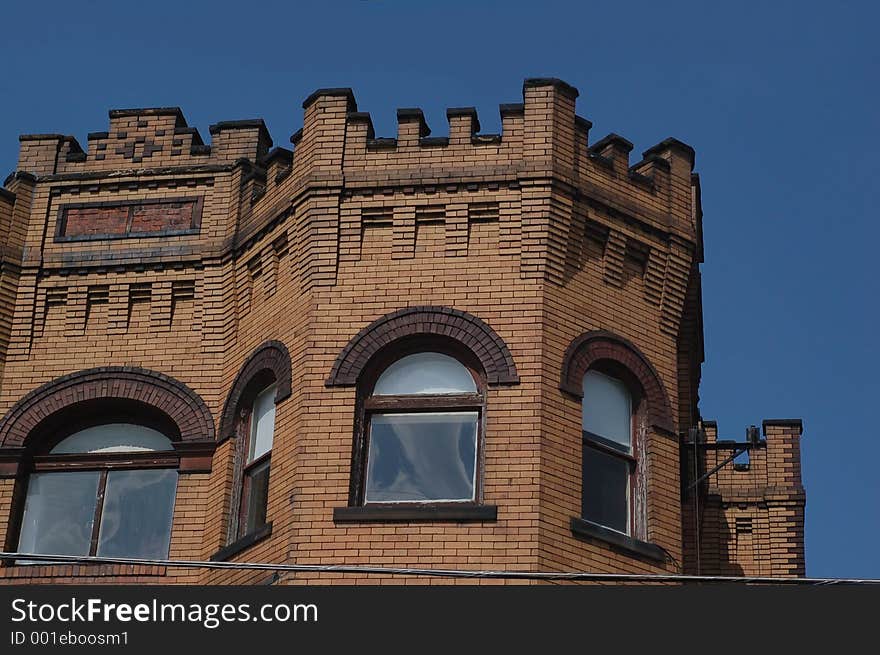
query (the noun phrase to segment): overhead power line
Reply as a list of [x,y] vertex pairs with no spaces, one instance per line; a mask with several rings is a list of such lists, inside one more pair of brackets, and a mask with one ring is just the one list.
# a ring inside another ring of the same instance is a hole
[[7,552],[0,552],[0,560],[10,561],[17,560],[34,563],[41,562],[53,564],[110,564],[140,566],[157,566],[173,568],[264,571],[290,573],[310,573],[363,574],[417,576],[442,578],[559,581],[683,583],[717,583],[771,585],[880,585],[879,579],[833,578],[789,578],[762,576],[721,576],[670,574],[643,574],[576,572],[550,572],[408,568],[362,565],[316,565],[240,562],[148,559],[112,557],[53,555]]

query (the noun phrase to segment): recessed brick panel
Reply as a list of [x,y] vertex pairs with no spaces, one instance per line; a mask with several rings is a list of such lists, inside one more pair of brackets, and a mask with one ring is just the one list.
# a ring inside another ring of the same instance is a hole
[[202,202],[201,197],[169,200],[149,200],[116,203],[108,202],[63,205],[59,211],[56,237],[60,240],[77,240],[181,234],[197,231],[200,223]]

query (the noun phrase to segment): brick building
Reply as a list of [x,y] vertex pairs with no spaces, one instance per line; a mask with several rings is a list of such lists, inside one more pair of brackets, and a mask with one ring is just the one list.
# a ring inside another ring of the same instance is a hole
[[[112,110],[108,131],[89,134],[85,149],[70,135],[22,135],[18,167],[0,191],[0,531],[7,551],[134,558],[537,571],[803,576],[804,492],[800,481],[799,420],[772,420],[737,443],[719,440],[714,423],[702,420],[698,407],[702,346],[700,267],[702,260],[700,189],[691,146],[667,138],[630,164],[631,142],[613,133],[589,145],[590,122],[575,114],[576,89],[557,79],[528,79],[521,104],[501,105],[502,134],[483,134],[474,108],[448,109],[449,137],[432,137],[420,109],[399,109],[397,138],[379,138],[349,89],[320,89],[304,100],[303,128],[291,137],[292,149],[276,147],[261,119],[212,124],[209,146],[176,108]],[[121,564],[40,564],[17,561],[0,568],[6,582],[266,583],[267,573]],[[276,582],[426,582],[424,578],[317,573],[276,576]],[[725,462],[729,455],[748,448],[749,465]]]

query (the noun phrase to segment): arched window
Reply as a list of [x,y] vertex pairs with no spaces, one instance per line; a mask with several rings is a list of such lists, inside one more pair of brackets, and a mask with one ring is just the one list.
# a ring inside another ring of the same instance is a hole
[[28,477],[17,552],[37,554],[167,559],[177,484],[179,458],[161,422],[150,426],[140,423],[120,420],[81,427],[72,432],[55,429],[54,433],[34,455],[32,471]]
[[283,343],[274,340],[265,342],[253,351],[243,364],[233,383],[226,400],[220,424],[221,440],[234,439],[232,466],[232,488],[227,513],[228,519],[224,546],[212,556],[216,559],[226,559],[271,534],[271,523],[268,519],[268,501],[272,450],[275,437],[276,406],[291,395],[291,363],[289,353]]
[[582,423],[583,445],[583,469],[582,518],[592,522],[628,535],[632,532],[633,519],[634,475],[637,469],[639,453],[634,437],[633,398],[626,384],[618,378],[591,368],[583,377]]
[[430,350],[404,352],[386,366],[379,366],[366,378],[359,424],[357,474],[357,502],[362,505],[434,503],[475,503],[478,496],[478,460],[484,402],[482,378],[467,357]]

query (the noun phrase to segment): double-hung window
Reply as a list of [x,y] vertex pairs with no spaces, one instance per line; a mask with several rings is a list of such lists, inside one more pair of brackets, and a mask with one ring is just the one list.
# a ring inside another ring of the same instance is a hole
[[630,534],[632,529],[632,501],[634,493],[634,476],[637,464],[637,450],[634,446],[633,433],[633,399],[627,387],[621,380],[595,370],[588,370],[583,379],[582,425],[583,437],[583,477],[582,518],[589,521],[625,534]]
[[238,510],[238,537],[251,534],[265,525],[267,513],[268,489],[271,456],[274,434],[276,385],[272,384],[257,394],[248,414],[248,425],[246,442],[243,449],[244,460],[242,470],[242,482],[240,500]]

